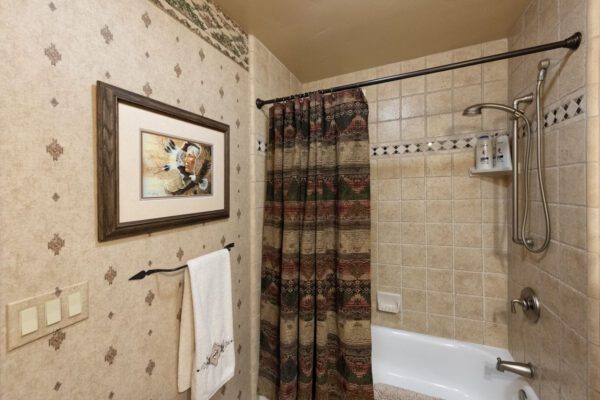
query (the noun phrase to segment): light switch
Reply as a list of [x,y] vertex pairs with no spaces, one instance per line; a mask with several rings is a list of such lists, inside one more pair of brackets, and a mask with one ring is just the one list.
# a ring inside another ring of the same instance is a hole
[[46,320],[46,325],[49,326],[60,322],[62,317],[61,312],[61,303],[60,299],[56,299],[45,302],[45,306]]
[[26,309],[25,309],[20,312],[21,330],[21,337],[26,335],[34,332],[38,330],[38,322],[37,307],[31,307]]
[[82,311],[81,297],[81,293],[80,292],[76,292],[74,293],[69,295],[68,298],[69,317],[72,317],[77,315],[81,313]]

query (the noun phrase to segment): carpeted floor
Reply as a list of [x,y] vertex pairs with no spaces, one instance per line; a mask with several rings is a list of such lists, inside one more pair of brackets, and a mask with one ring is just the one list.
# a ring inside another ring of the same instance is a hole
[[374,396],[375,400],[443,400],[441,399],[432,397],[393,386],[380,383],[374,384]]

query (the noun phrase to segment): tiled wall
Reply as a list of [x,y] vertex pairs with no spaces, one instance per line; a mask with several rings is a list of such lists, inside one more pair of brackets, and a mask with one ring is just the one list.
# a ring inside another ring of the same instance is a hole
[[587,186],[588,262],[588,378],[588,400],[600,400],[600,0],[590,0],[588,6],[588,22],[587,31],[588,37],[586,86],[587,100]]
[[263,213],[265,190],[266,141],[268,136],[268,114],[269,106],[265,106],[262,110],[257,109],[254,103],[255,98],[268,99],[300,92],[301,85],[297,78],[254,36],[250,36],[249,44],[250,48],[250,109],[251,143],[250,152],[251,170],[250,177],[252,188],[252,196],[246,199],[251,210],[250,224],[251,238],[251,299],[252,303],[250,319],[252,326],[251,371],[252,381],[250,394],[255,395],[258,373],[260,309],[260,297],[261,289],[260,285]]
[[[222,247],[222,243],[235,242],[232,261],[237,374],[214,399],[250,399],[250,375],[250,210],[249,111],[249,72],[148,0],[95,2],[49,1],[3,1],[0,13],[1,56],[0,71],[2,138],[0,142],[4,164],[0,194],[1,247],[0,257],[0,399],[185,399],[189,393],[177,394],[176,371],[182,275],[154,275],[141,281],[128,282],[129,276],[149,266],[169,268],[183,264],[188,259]],[[98,79],[228,124],[231,129],[231,218],[224,220],[99,244],[97,240],[96,199],[95,83]],[[90,286],[90,318],[12,351],[6,350],[5,304],[86,280]]]
[[[403,303],[400,314],[390,314],[374,310],[373,323],[430,334],[503,347],[507,347],[507,259],[506,194],[507,182],[505,178],[470,178],[468,171],[473,164],[473,137],[482,132],[507,131],[507,114],[496,112],[473,118],[462,117],[462,110],[469,105],[485,101],[506,103],[507,99],[507,61],[451,71],[365,88],[369,104],[369,131],[372,150],[371,161],[372,201],[372,274],[374,307],[377,290],[402,294]],[[508,41],[500,40],[310,83],[304,85],[303,90],[307,91],[399,73],[506,51]]]
[[[536,290],[542,303],[542,317],[536,325],[525,320],[520,312],[511,316],[509,322],[509,348],[516,360],[532,362],[536,368],[536,378],[530,381],[543,400],[563,399],[578,400],[599,398],[598,360],[598,285],[600,281],[597,262],[598,246],[598,166],[598,128],[597,123],[598,105],[598,37],[594,39],[595,47],[591,46],[590,36],[598,36],[598,1],[578,1],[538,0],[531,3],[515,26],[509,39],[509,48],[514,49],[562,39],[577,31],[584,33],[584,40],[578,52],[559,50],[511,60],[509,64],[509,99],[533,91],[536,80],[538,61],[547,56],[551,61],[544,99],[544,110],[548,112],[583,96],[582,112],[578,114],[569,113],[545,128],[544,141],[545,172],[552,227],[552,241],[547,251],[540,255],[532,255],[516,245],[509,244],[509,298],[517,298],[523,287],[530,286]],[[539,246],[544,227],[537,181],[533,180],[531,233]],[[533,117],[534,106],[529,106],[527,115]],[[586,69],[589,83],[595,82],[586,89]],[[595,70],[595,76],[588,75]]]

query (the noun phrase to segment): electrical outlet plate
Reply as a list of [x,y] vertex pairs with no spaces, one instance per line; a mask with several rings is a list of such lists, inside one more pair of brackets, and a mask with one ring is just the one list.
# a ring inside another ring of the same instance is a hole
[[[89,313],[88,298],[88,282],[86,281],[67,287],[60,288],[59,297],[54,291],[8,304],[6,305],[8,350],[12,350],[16,348],[50,334],[69,325],[79,322],[88,318]],[[38,330],[23,336],[21,330],[21,311],[25,310],[32,307],[37,307]],[[47,325],[46,312],[46,302],[61,299],[61,320],[51,325]],[[69,318],[68,297],[76,292],[80,292],[80,298],[81,312]]]

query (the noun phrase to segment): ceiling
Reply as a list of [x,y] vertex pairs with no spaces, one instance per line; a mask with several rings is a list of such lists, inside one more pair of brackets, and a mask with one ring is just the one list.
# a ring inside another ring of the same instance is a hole
[[302,82],[306,82],[395,62],[460,47],[506,37],[529,1],[524,0],[214,0],[224,12],[238,22],[245,31],[254,35],[270,49]]

